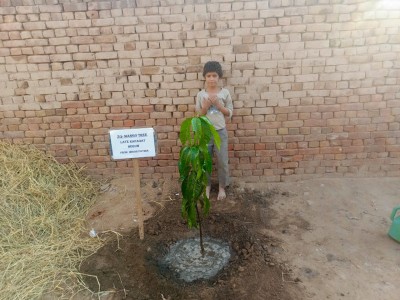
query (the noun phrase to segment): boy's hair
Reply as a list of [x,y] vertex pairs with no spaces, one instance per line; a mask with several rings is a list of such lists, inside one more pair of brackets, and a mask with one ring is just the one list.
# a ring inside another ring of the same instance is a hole
[[222,67],[220,63],[216,61],[207,61],[209,62],[205,63],[203,70],[203,76],[205,77],[206,74],[212,72],[216,72],[220,78],[223,76],[222,69]]

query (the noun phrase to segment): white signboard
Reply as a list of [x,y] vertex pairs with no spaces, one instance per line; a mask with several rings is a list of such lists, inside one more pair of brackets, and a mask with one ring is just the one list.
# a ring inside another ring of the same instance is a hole
[[153,128],[140,128],[136,129],[126,129],[110,130],[109,133],[110,139],[111,153],[112,159],[118,160],[119,159],[139,158],[148,157],[152,157],[156,156],[155,136],[155,132]]

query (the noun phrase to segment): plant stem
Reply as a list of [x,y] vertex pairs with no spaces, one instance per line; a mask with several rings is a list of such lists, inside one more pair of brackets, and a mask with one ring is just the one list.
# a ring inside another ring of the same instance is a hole
[[201,216],[200,216],[197,204],[196,205],[196,211],[198,219],[200,235],[200,241],[201,253],[203,257],[205,253],[204,249],[203,240],[202,229]]

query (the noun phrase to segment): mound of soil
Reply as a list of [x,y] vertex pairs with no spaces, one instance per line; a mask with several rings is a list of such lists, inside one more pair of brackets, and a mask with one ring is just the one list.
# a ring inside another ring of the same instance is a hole
[[281,251],[280,242],[265,235],[265,229],[270,228],[269,219],[274,213],[269,207],[277,191],[263,193],[233,187],[227,190],[228,198],[223,201],[212,200],[210,215],[203,222],[205,236],[226,241],[231,246],[232,254],[229,264],[211,280],[197,281],[189,284],[178,280],[169,270],[161,267],[159,262],[166,254],[172,244],[179,240],[198,236],[198,230],[189,230],[180,216],[180,196],[173,192],[174,197],[166,203],[163,209],[154,217],[145,222],[145,239],[140,241],[136,227],[127,235],[111,241],[96,253],[81,264],[81,273],[93,275],[85,277],[87,286],[94,291],[113,291],[113,299],[159,299],[163,300],[190,299],[224,299],[258,299],[285,300],[302,298],[300,289],[288,275],[291,270],[286,266],[275,261],[274,253]]

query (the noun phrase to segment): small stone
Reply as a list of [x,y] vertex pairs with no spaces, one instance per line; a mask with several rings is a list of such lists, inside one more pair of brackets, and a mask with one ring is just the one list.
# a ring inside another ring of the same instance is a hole
[[211,257],[215,256],[216,253],[214,251],[210,251],[206,254]]
[[269,265],[271,267],[275,266],[275,264],[271,262],[267,265]]
[[252,245],[248,242],[246,242],[245,245],[246,250],[249,250],[251,246]]
[[105,192],[106,191],[110,188],[111,184],[109,183],[105,184],[103,184],[100,189],[102,191],[100,192]]
[[244,267],[240,266],[239,265],[238,271],[240,272],[242,272],[246,269]]

